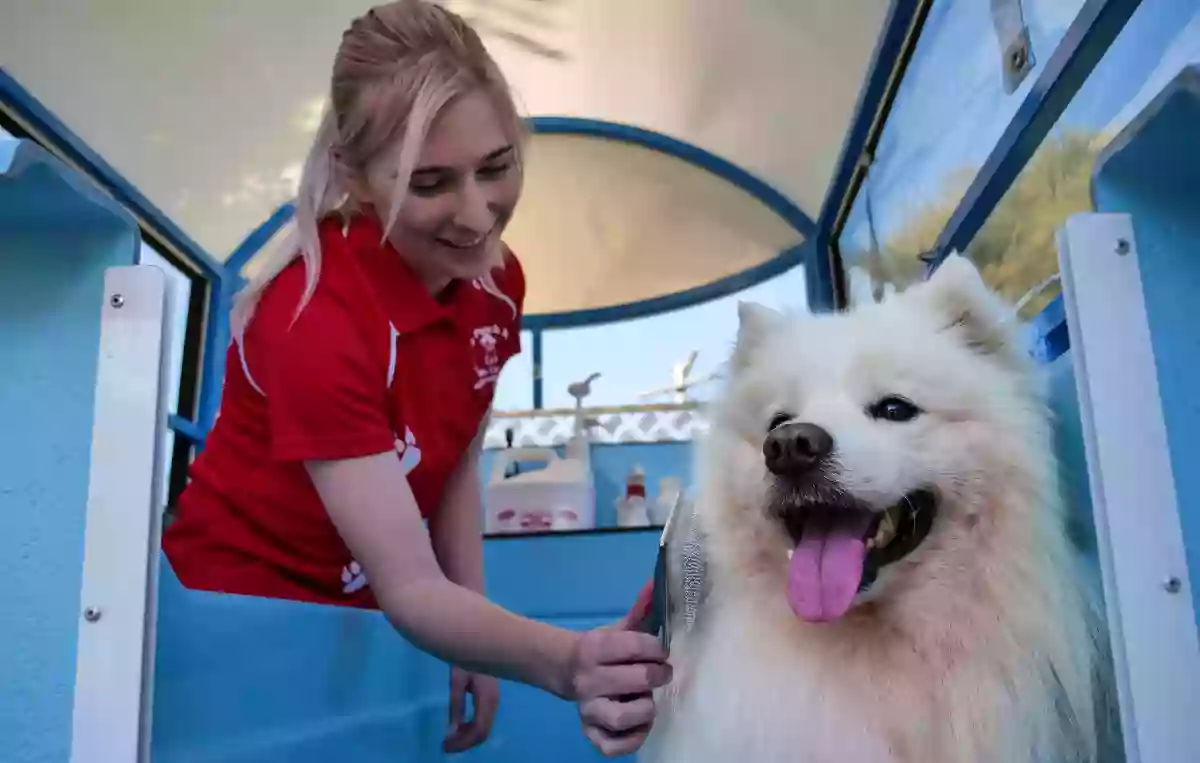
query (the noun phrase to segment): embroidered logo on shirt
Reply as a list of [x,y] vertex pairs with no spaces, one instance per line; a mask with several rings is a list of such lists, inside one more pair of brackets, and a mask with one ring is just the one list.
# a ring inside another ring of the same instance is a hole
[[476,381],[473,387],[477,390],[489,384],[495,384],[500,375],[501,365],[498,347],[500,340],[509,338],[508,329],[495,324],[477,327],[472,333],[471,344],[475,352],[475,367]]
[[400,464],[406,476],[418,466],[421,460],[422,454],[415,437],[410,428],[406,426],[404,438],[396,437],[395,442],[395,448],[400,458]]
[[341,574],[341,578],[343,585],[343,592],[347,594],[352,594],[357,592],[364,588],[369,584],[365,573],[357,561],[352,561],[344,567]]

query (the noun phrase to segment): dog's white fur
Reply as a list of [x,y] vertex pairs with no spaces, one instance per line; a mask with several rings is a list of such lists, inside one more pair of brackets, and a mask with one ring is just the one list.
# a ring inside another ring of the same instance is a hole
[[[788,315],[744,303],[728,383],[700,452],[697,520],[706,536],[711,591],[694,629],[670,645],[676,680],[658,699],[658,719],[639,759],[648,763],[1004,763],[1091,761],[1096,756],[1097,728],[1093,683],[1102,649],[1101,631],[1065,532],[1065,514],[1057,489],[1050,420],[1035,370],[1017,338],[1012,312],[986,287],[972,263],[955,254],[927,281],[883,301],[837,315]],[[835,480],[860,499],[881,510],[915,488],[932,485],[941,495],[938,517],[928,539],[908,557],[883,569],[875,585],[840,621],[810,625],[791,612],[785,594],[789,538],[766,510],[768,477],[761,450],[769,419],[780,409],[827,429],[835,438]],[[871,419],[864,410],[890,393],[915,402],[925,413],[907,424]]]

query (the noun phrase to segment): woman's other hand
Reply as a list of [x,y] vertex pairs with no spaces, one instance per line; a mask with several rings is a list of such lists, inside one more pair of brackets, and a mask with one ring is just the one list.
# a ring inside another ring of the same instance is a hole
[[[447,753],[463,752],[484,742],[489,735],[499,703],[499,683],[497,679],[482,674],[470,672],[458,667],[451,667],[450,683],[449,728],[441,749]],[[472,697],[473,712],[471,719],[465,719],[466,707],[466,698],[468,694]]]

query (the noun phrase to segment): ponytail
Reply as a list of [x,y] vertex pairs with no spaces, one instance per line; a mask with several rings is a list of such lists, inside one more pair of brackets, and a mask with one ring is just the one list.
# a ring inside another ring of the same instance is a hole
[[334,158],[338,137],[337,119],[332,109],[326,108],[313,145],[304,164],[296,204],[296,213],[288,234],[279,247],[269,254],[266,263],[236,299],[230,318],[233,339],[240,344],[263,289],[299,255],[305,264],[305,289],[296,310],[296,316],[313,296],[320,276],[321,256],[319,224],[329,214],[339,208],[347,195]]

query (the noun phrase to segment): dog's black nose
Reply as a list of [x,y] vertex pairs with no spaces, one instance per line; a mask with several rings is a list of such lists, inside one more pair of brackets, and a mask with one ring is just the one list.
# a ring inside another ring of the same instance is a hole
[[789,423],[776,428],[769,433],[763,445],[763,451],[767,468],[774,474],[785,476],[804,472],[812,468],[822,459],[832,452],[834,444],[832,436],[824,429],[812,423]]

